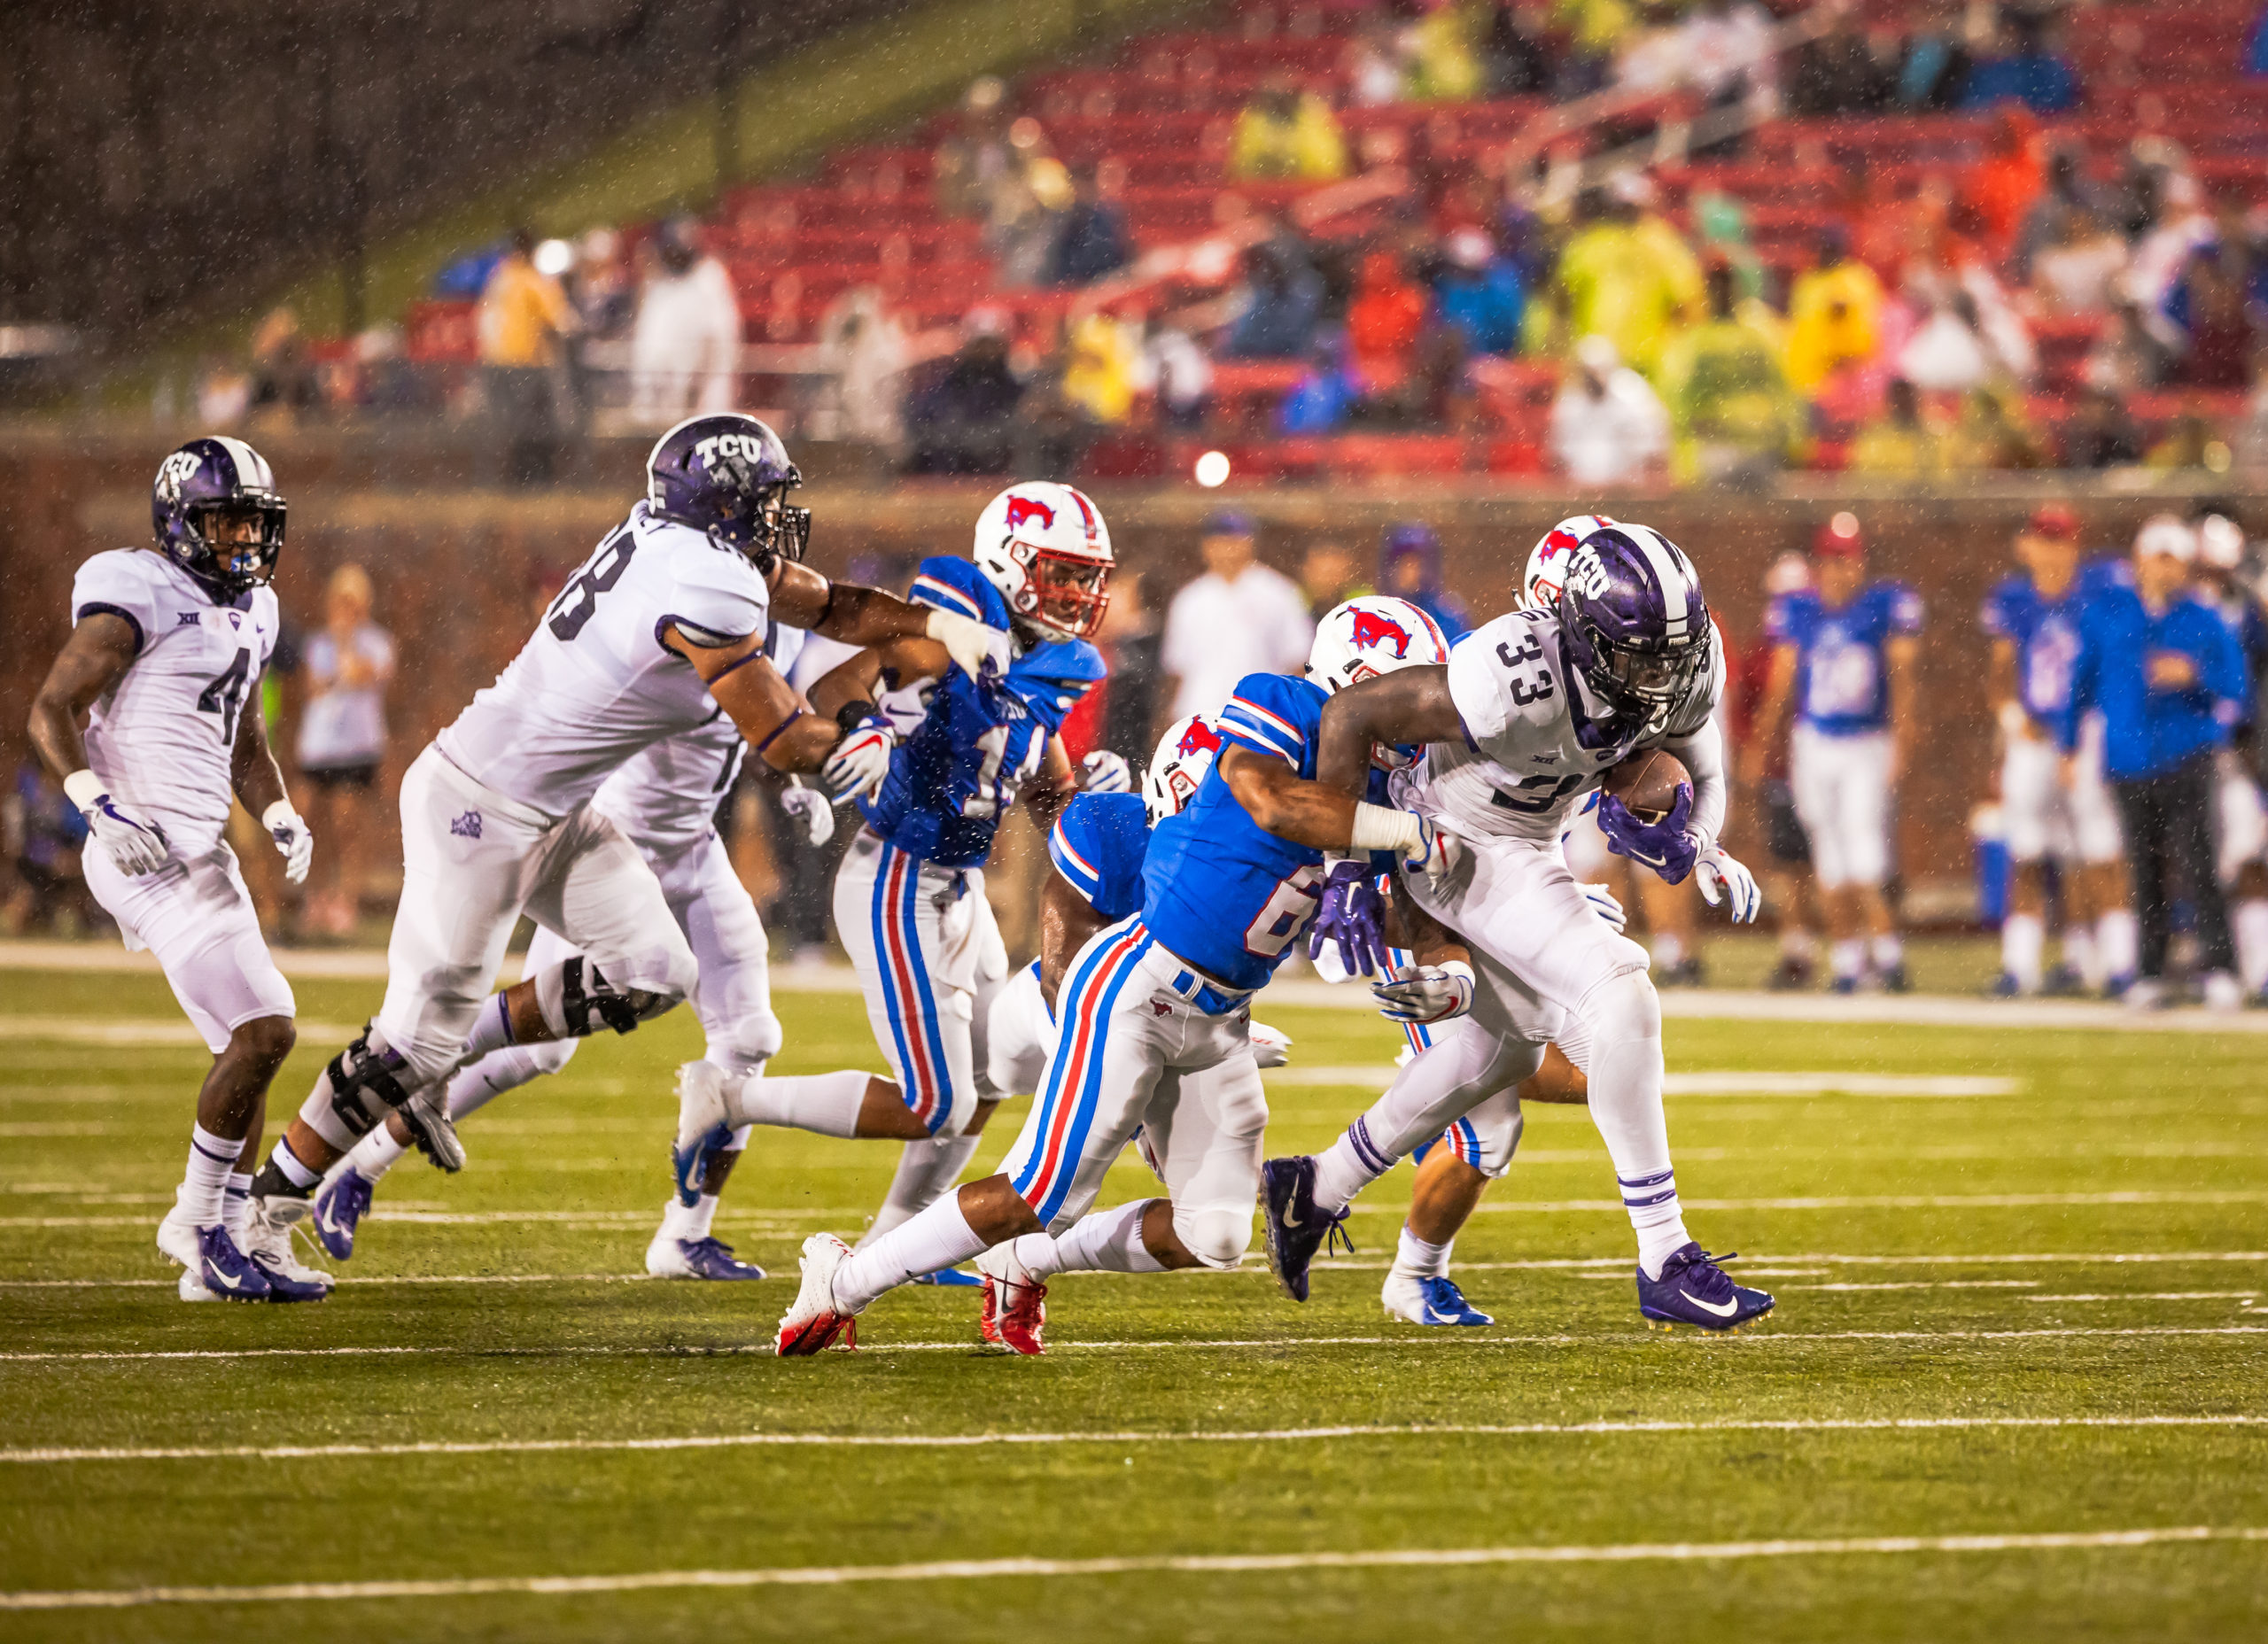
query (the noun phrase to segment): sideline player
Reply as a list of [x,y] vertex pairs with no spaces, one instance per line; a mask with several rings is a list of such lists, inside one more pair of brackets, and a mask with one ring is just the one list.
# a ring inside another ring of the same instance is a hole
[[[1137,1127],[1170,1122],[1198,1073],[1216,1105],[1263,1100],[1248,1035],[1250,1005],[1326,898],[1340,905],[1368,878],[1368,852],[1386,849],[1420,872],[1443,872],[1456,846],[1422,817],[1327,790],[1310,779],[1325,685],[1305,678],[1257,673],[1244,677],[1215,722],[1223,747],[1187,810],[1159,824],[1145,860],[1142,911],[1099,931],[1071,959],[1056,1012],[1064,1027],[1037,1099],[1000,1173],[967,1185],[855,1253],[832,1235],[814,1235],[803,1245],[801,1287],[775,1338],[782,1357],[814,1353],[841,1337],[874,1299],[920,1274],[961,1261],[1006,1240],[1044,1230],[1092,1252],[1091,1263],[1134,1271],[1236,1264],[1250,1239],[1250,1217],[1204,1228],[1195,1246],[1182,1237],[1167,1204],[1115,1208],[1077,1230],[1107,1172]],[[1337,610],[1366,667],[1382,672],[1437,660],[1446,650],[1429,618],[1405,602],[1366,598]],[[1408,994],[1456,992],[1456,981],[1440,965],[1393,984]],[[1324,851],[1363,853],[1322,879]]]
[[1483,625],[1452,650],[1446,666],[1415,669],[1340,693],[1322,713],[1319,781],[1347,795],[1362,783],[1370,749],[1379,744],[1425,743],[1422,759],[1391,779],[1393,797],[1463,836],[1462,857],[1446,875],[1402,874],[1401,892],[1470,948],[1476,973],[1470,1016],[1447,1023],[1378,1102],[1322,1155],[1269,1160],[1266,1211],[1271,1266],[1289,1294],[1304,1296],[1309,1266],[1360,1190],[1483,1097],[1534,1074],[1545,1040],[1559,1037],[1588,1079],[1589,1113],[1607,1145],[1638,1242],[1637,1291],[1641,1313],[1653,1323],[1733,1329],[1770,1310],[1770,1295],[1740,1286],[1685,1232],[1663,1117],[1660,1011],[1643,950],[1596,919],[1557,844],[1572,807],[1634,750],[1666,746],[1693,776],[1666,819],[1643,824],[1614,796],[1598,800],[1601,825],[1615,849],[1674,881],[1697,873],[1705,899],[1746,923],[1758,909],[1753,877],[1716,841],[1728,798],[1720,733],[1713,717],[1724,665],[1697,574],[1682,551],[1648,527],[1627,523],[1593,531],[1571,560],[1557,613],[1518,609]]
[[215,1059],[199,1092],[186,1175],[156,1236],[159,1251],[182,1267],[183,1299],[321,1300],[330,1281],[292,1258],[288,1229],[253,1224],[241,1159],[259,1144],[268,1085],[295,1043],[293,994],[270,957],[235,855],[222,836],[233,795],[261,820],[298,885],[312,862],[313,836],[291,803],[268,743],[259,686],[279,636],[279,605],[270,586],[284,543],[287,508],[265,460],[242,440],[208,437],[191,440],[165,458],[152,487],[153,546],[102,552],[78,568],[72,594],[73,629],[37,693],[27,725],[32,745],[86,818],[92,839],[82,857],[88,889],[119,924],[128,947],[154,951],[177,998]]
[[[730,414],[692,417],[663,435],[648,458],[648,492],[569,581],[511,664],[416,759],[400,789],[406,876],[391,939],[386,999],[362,1035],[330,1061],[252,1187],[284,1218],[298,1217],[329,1165],[394,1112],[421,1150],[446,1170],[461,1167],[463,1150],[447,1113],[446,1080],[461,1063],[498,1048],[633,1028],[685,997],[695,983],[696,963],[653,872],[619,826],[590,803],[607,776],[654,743],[703,723],[718,706],[775,770],[818,766],[842,737],[841,727],[808,710],[764,652],[773,621],[863,644],[928,633],[979,667],[1005,640],[975,622],[825,578],[802,563],[812,516],[788,500],[802,480],[773,431],[753,417]],[[577,955],[492,996],[510,933],[523,911],[577,949]]]
[[2064,970],[2075,983],[2098,993],[2117,990],[2132,978],[2136,955],[2136,925],[2126,903],[2123,844],[2116,807],[2103,773],[2101,717],[2090,715],[2068,769],[2055,737],[2068,712],[2080,646],[2080,616],[2092,590],[2078,562],[2079,522],[2068,508],[2050,503],[2034,511],[2013,546],[2021,571],[1998,584],[1987,597],[1979,621],[1992,642],[1987,691],[2003,741],[2000,795],[2013,872],[2009,910],[2002,927],[2003,973],[1994,990],[2007,996],[2038,993],[2049,983],[2045,955],[2049,862],[2062,869]]
[[[835,800],[856,799],[865,823],[838,868],[833,903],[837,932],[859,977],[874,1035],[897,1079],[823,1101],[695,1061],[680,1071],[680,1165],[722,1129],[752,1123],[795,1128],[840,1137],[896,1138],[906,1144],[894,1182],[866,1237],[877,1239],[943,1195],[975,1152],[983,1125],[1006,1093],[990,1085],[984,1041],[991,1001],[1007,978],[1007,959],[984,891],[983,870],[1000,822],[1020,800],[1048,830],[1076,788],[1060,733],[1065,715],[1105,672],[1099,654],[1087,640],[1106,612],[1113,560],[1107,526],[1091,501],[1070,486],[1038,481],[1010,486],[987,505],[975,525],[972,556],[925,558],[911,588],[913,599],[1010,632],[1014,659],[1000,677],[976,677],[928,640],[897,640],[851,657],[812,686],[813,706],[852,728],[821,774]],[[1129,787],[1123,759],[1092,755],[1083,775],[1088,787]]]
[[1894,795],[1908,763],[1916,722],[1914,684],[1923,611],[1919,596],[1899,583],[1868,580],[1864,540],[1855,515],[1838,512],[1815,539],[1816,589],[1788,595],[1773,608],[1775,654],[1754,731],[1759,743],[1776,735],[1792,700],[1796,721],[1789,743],[1790,787],[1806,835],[1829,927],[1831,988],[1839,994],[1855,991],[1869,971],[1891,992],[1909,988],[1903,946],[1884,888],[1891,865],[1890,835]]
[[[758,911],[734,868],[715,818],[735,788],[748,743],[720,708],[701,725],[651,746],[609,777],[591,803],[628,835],[659,880],[672,914],[695,955],[698,971],[689,1002],[706,1034],[705,1059],[738,1074],[756,1074],[780,1049],[784,1036],[771,1001],[767,938]],[[723,1138],[684,1190],[672,1191],[645,1255],[647,1271],[655,1277],[731,1281],[763,1278],[763,1269],[741,1260],[711,1230],[720,1192],[749,1137],[743,1128]],[[329,1175],[315,1200],[314,1232],[334,1258],[347,1260],[377,1184],[414,1144],[399,1115],[373,1128]],[[453,1125],[507,1092],[564,1067],[581,1042],[572,1038],[498,1048],[454,1074],[447,1095]],[[817,789],[788,788],[782,802],[819,845],[831,836],[835,815]],[[576,956],[562,937],[539,927],[524,960],[524,973],[536,975]],[[798,630],[774,624],[767,645],[773,663],[784,674],[792,670],[804,637]],[[808,1075],[801,1089],[825,1094],[877,1082],[862,1071]]]
[[2227,894],[2230,921],[2242,989],[2256,1003],[2268,1004],[2268,805],[2264,805],[2259,779],[2261,689],[2268,672],[2268,625],[2258,593],[2244,578],[2248,542],[2242,528],[2225,515],[2208,512],[2196,524],[2199,553],[2194,585],[2197,596],[2213,608],[2235,636],[2245,667],[2245,687],[2230,748],[2221,757],[2218,790],[2219,876]]

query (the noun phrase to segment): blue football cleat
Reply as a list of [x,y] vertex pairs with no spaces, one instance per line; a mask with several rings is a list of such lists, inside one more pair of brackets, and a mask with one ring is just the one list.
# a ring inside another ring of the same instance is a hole
[[980,1276],[951,1268],[946,1268],[916,1277],[910,1282],[918,1284],[975,1288],[982,1287],[983,1281]]
[[672,1166],[679,1203],[689,1207],[698,1203],[711,1159],[722,1151],[733,1134],[732,1127],[720,1123],[698,1136],[691,1144],[684,1146],[672,1145]]
[[1267,1160],[1263,1167],[1263,1214],[1269,1266],[1287,1297],[1303,1303],[1309,1295],[1309,1268],[1318,1252],[1335,1242],[1351,1252],[1354,1247],[1343,1227],[1349,1213],[1345,1207],[1332,1214],[1320,1212],[1313,1198],[1316,1163],[1311,1156],[1296,1156]]
[[2016,977],[2011,973],[2003,971],[1999,976],[1989,990],[1990,996],[2000,998],[2012,998],[2021,996],[2023,990]]
[[1382,1299],[1387,1316],[1425,1326],[1487,1326],[1495,1323],[1493,1317],[1472,1307],[1454,1281],[1445,1276],[1421,1277],[1397,1271],[1389,1273],[1382,1291]]
[[313,1221],[316,1237],[334,1260],[351,1260],[360,1220],[369,1213],[375,1185],[350,1167],[341,1170],[321,1187],[314,1201]]
[[1856,995],[1860,987],[1860,978],[1853,976],[1836,976],[1829,983],[1829,993],[1841,996]]
[[1737,1286],[1718,1262],[1735,1259],[1736,1252],[1718,1259],[1690,1241],[1666,1260],[1659,1279],[1649,1279],[1641,1268],[1636,1273],[1640,1310],[1651,1328],[1668,1330],[1682,1324],[1718,1332],[1741,1329],[1772,1310],[1775,1301],[1770,1293]]

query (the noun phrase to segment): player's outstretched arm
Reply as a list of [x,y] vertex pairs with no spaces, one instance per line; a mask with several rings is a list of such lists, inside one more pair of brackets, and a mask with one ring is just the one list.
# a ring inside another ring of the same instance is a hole
[[1317,782],[1358,798],[1365,792],[1375,744],[1419,744],[1462,740],[1464,725],[1450,694],[1446,665],[1413,666],[1348,686],[1333,694],[1323,708],[1317,745]]
[[27,727],[34,749],[59,781],[89,766],[82,732],[94,702],[118,683],[137,654],[138,636],[128,620],[107,612],[92,612],[74,625],[35,698]]
[[901,640],[932,640],[940,644],[973,679],[989,664],[995,672],[1005,673],[1009,663],[1008,636],[962,615],[909,601],[882,590],[832,581],[804,563],[781,560],[769,580],[774,619],[846,643],[867,648]]
[[1350,795],[1318,781],[1303,780],[1288,763],[1234,744],[1223,746],[1216,768],[1239,803],[1261,829],[1292,842],[1340,853],[1349,849],[1357,801]]
[[776,771],[796,772],[816,770],[840,736],[839,727],[831,720],[816,716],[765,654],[761,636],[752,635],[720,648],[693,645],[679,629],[672,626],[664,635],[664,645],[688,661],[717,702],[754,749]]

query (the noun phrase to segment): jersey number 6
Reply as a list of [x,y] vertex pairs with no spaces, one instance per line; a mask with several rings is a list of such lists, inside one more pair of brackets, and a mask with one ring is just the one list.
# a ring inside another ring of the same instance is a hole
[[1282,952],[1305,928],[1318,907],[1320,893],[1317,886],[1317,872],[1313,866],[1302,866],[1280,882],[1244,933],[1244,944],[1247,952],[1270,958]]

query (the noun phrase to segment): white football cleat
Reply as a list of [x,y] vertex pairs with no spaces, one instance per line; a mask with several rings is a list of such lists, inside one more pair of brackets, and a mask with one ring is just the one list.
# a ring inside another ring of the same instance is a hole
[[796,1299],[781,1319],[775,1338],[777,1356],[811,1356],[833,1345],[841,1337],[845,1347],[856,1347],[855,1314],[841,1309],[834,1295],[833,1280],[841,1262],[851,1253],[849,1245],[832,1234],[819,1233],[809,1237],[804,1243],[799,1261],[801,1281]]
[[[273,1199],[254,1199],[242,1237],[242,1250],[269,1282],[268,1300],[279,1302],[321,1300],[329,1295],[335,1282],[331,1273],[307,1266],[297,1259],[292,1242],[292,1226],[305,1217],[288,1210],[278,1214],[280,1207]],[[305,1201],[287,1201],[303,1214]]]
[[1029,1357],[1044,1353],[1046,1286],[1036,1279],[1014,1252],[1014,1240],[1006,1240],[981,1252],[975,1262],[983,1278],[983,1293],[979,1322],[980,1335],[986,1342]]

